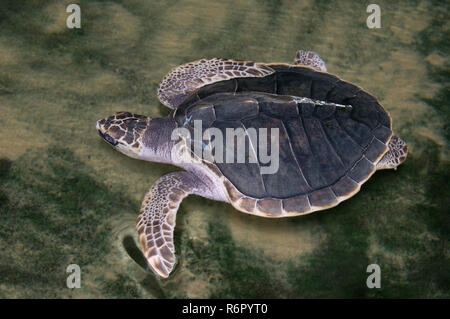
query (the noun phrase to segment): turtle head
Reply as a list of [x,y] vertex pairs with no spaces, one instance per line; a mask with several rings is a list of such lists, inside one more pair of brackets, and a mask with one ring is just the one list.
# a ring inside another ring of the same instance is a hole
[[115,149],[128,156],[135,158],[141,158],[144,152],[143,137],[150,123],[151,119],[150,117],[134,114],[127,112],[119,112],[107,118],[98,120],[96,123],[96,127],[101,137],[108,143],[112,145]]

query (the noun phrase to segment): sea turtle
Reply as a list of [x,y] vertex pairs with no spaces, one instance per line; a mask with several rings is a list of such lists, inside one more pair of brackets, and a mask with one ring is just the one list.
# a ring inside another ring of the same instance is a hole
[[[324,62],[315,52],[299,51],[293,64],[274,63],[268,64],[226,59],[204,59],[176,67],[163,78],[158,90],[158,99],[173,111],[166,117],[156,119],[123,111],[97,121],[96,127],[103,139],[119,151],[133,158],[176,165],[184,169],[161,177],[149,190],[143,201],[137,223],[140,244],[151,269],[160,277],[168,277],[175,265],[175,252],[173,238],[176,214],[182,199],[191,194],[229,203],[242,212],[264,217],[285,217],[301,215],[330,208],[355,195],[377,169],[394,169],[406,159],[407,147],[405,142],[393,134],[390,116],[374,97],[357,86],[328,73]],[[261,128],[278,133],[275,145],[265,146],[273,153],[278,153],[278,165],[276,170],[269,173],[263,171],[267,166],[258,155],[268,138],[262,136],[257,144],[253,132],[262,132]],[[215,156],[222,142],[228,154],[244,155],[244,162],[216,160]],[[231,147],[219,138],[238,139],[239,128],[244,137],[244,147],[240,149],[238,143],[231,143]],[[233,128],[235,134],[229,137],[225,132]],[[207,149],[213,157],[204,157]],[[200,123],[201,129],[195,128]]]

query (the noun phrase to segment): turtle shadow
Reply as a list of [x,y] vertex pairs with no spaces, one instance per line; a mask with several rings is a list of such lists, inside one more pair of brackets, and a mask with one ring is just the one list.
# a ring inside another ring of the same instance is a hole
[[128,254],[139,266],[145,270],[147,269],[147,263],[145,258],[143,254],[139,248],[137,246],[134,240],[131,235],[127,235],[129,236],[125,236],[122,242],[123,246]]
[[[0,158],[0,186],[4,182],[7,176],[9,175],[12,164],[13,163],[9,160],[5,158]],[[0,189],[0,207],[4,204],[8,203],[9,200],[7,195]]]
[[140,285],[151,294],[157,298],[166,298],[164,291],[163,291],[159,282],[155,277],[148,267],[146,259],[142,252],[137,246],[132,236],[129,235],[124,237],[122,243],[125,250],[130,257],[132,259],[144,270],[148,273],[147,274],[144,279],[139,282]]
[[8,175],[12,165],[12,161],[6,158],[0,158],[0,181]]

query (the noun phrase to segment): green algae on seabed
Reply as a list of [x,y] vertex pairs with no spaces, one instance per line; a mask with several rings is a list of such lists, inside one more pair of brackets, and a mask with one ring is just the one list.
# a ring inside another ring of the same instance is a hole
[[[352,1],[203,1],[79,1],[82,11],[82,29],[66,29],[66,1],[1,1],[0,7],[0,195],[0,297],[117,298],[212,297],[253,298],[346,297],[354,298],[449,297],[449,147],[449,4],[436,1],[378,1],[382,14],[382,28],[369,30],[366,25],[366,4]],[[362,188],[360,193],[333,209],[297,218],[269,220],[243,214],[228,205],[195,197],[186,198],[179,210],[175,235],[178,264],[170,278],[161,280],[146,272],[137,244],[135,222],[143,195],[156,179],[177,168],[130,159],[116,152],[100,140],[93,126],[96,120],[123,109],[155,117],[165,116],[169,111],[156,99],[156,89],[161,78],[174,66],[204,57],[225,57],[270,62],[290,62],[299,48],[317,51],[325,60],[330,72],[359,85],[375,95],[392,116],[394,131],[409,143],[409,158],[398,170],[377,172]],[[66,267],[72,263],[80,265],[82,274],[81,289],[68,289]],[[373,263],[379,264],[382,272],[381,289],[368,289],[366,267]]]

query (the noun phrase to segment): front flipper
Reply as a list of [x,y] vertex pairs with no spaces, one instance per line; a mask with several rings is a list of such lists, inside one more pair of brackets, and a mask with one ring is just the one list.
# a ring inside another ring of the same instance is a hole
[[176,213],[181,202],[186,196],[195,192],[198,180],[195,176],[188,172],[176,172],[161,177],[150,189],[143,201],[137,223],[140,244],[149,265],[152,270],[161,277],[167,278],[173,269],[175,264],[175,252],[173,240],[173,234],[175,226]]
[[274,70],[263,64],[247,61],[223,59],[219,58],[204,59],[185,64],[172,69],[163,79],[158,89],[158,97],[161,102],[168,107],[174,109],[188,96],[197,89],[209,84],[225,80],[242,77],[263,77],[273,73]]
[[296,65],[306,65],[311,67],[319,71],[321,71],[326,72],[327,70],[325,63],[320,57],[318,54],[312,51],[307,51],[299,50],[294,61],[295,66]]

